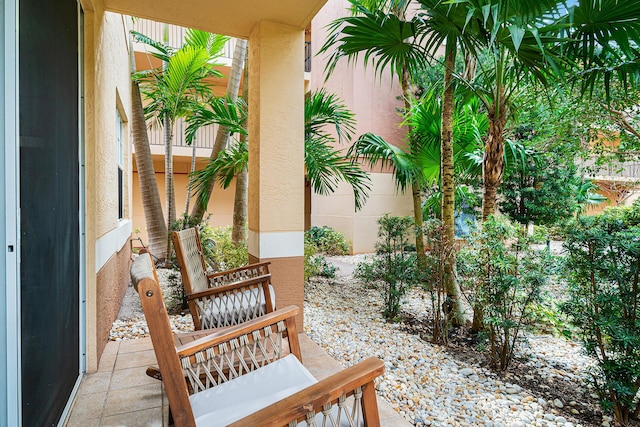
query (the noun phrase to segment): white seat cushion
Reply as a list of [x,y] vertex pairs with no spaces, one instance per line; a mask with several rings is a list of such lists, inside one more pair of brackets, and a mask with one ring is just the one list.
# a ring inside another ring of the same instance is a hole
[[270,364],[222,384],[189,396],[197,426],[225,426],[318,382],[294,355],[289,355]]
[[[224,295],[220,297],[216,297],[213,301],[208,301],[201,316],[201,324],[210,326],[224,325],[228,325],[237,323],[239,318],[246,319],[257,304],[256,297],[254,292],[259,291],[261,310],[266,313],[266,304],[262,288],[253,291],[249,290],[244,291],[242,299],[235,297],[231,297]],[[273,286],[269,284],[269,291],[273,307],[275,310],[275,292]]]

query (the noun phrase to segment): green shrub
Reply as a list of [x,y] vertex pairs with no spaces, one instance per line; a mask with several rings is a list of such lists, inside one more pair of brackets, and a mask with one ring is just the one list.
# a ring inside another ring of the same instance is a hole
[[216,270],[221,271],[240,267],[248,264],[248,248],[245,242],[239,243],[233,242],[231,236],[232,226],[220,227],[213,227],[206,225],[200,228],[200,236],[205,256],[211,263]]
[[565,247],[568,252],[566,263],[569,282],[569,299],[563,306],[563,310],[577,328],[586,352],[598,362],[591,378],[605,407],[613,410],[615,419],[624,425],[637,418],[640,408],[636,398],[640,385],[640,201],[636,201],[631,208],[608,208],[603,214],[593,217],[579,218],[568,227]]
[[404,250],[410,238],[414,237],[414,223],[411,217],[397,217],[386,214],[378,220],[379,228],[376,246],[378,256],[368,265],[361,263],[357,266],[355,276],[366,281],[379,281],[383,283],[384,317],[392,320],[398,317],[403,299],[409,288],[416,283],[416,252],[408,252]]
[[316,246],[318,251],[328,255],[345,255],[350,253],[350,246],[345,236],[341,233],[327,226],[318,227],[313,225],[306,233],[306,235],[312,243]]
[[508,368],[513,356],[516,342],[520,337],[521,327],[532,317],[532,307],[540,300],[540,292],[548,277],[546,251],[534,252],[517,228],[505,220],[491,216],[483,224],[482,229],[469,236],[469,243],[460,252],[458,258],[458,271],[462,284],[468,288],[475,290],[474,317],[481,320],[489,340],[489,360],[494,367],[504,370]]
[[188,309],[187,299],[182,282],[180,272],[174,269],[171,269],[167,276],[167,285],[171,291],[165,297],[165,303],[169,314],[174,315],[183,313],[184,311]]
[[319,276],[330,278],[334,278],[336,269],[332,264],[328,263],[325,257],[318,253],[317,247],[309,237],[308,235],[305,235],[304,244],[304,281],[308,280],[310,277]]

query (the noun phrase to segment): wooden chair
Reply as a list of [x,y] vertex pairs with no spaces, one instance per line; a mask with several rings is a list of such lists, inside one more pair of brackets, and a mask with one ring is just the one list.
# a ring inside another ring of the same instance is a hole
[[303,365],[295,322],[299,308],[292,306],[273,312],[259,318],[215,332],[181,347],[176,347],[151,257],[147,254],[137,257],[131,268],[132,281],[140,297],[175,424],[177,426],[332,426],[379,426],[376,396],[373,380],[384,372],[384,365],[379,359],[371,358],[320,381],[316,380]]
[[217,328],[239,324],[275,310],[275,293],[270,278],[268,262],[254,264],[230,270],[208,274],[199,236],[196,228],[190,228],[172,233],[172,238],[190,311],[196,330]]

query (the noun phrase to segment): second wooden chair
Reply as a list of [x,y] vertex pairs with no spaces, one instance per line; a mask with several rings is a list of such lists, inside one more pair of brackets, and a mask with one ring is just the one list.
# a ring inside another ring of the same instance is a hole
[[275,293],[272,285],[268,262],[258,263],[222,272],[208,273],[197,228],[190,228],[172,233],[172,238],[190,311],[196,330],[225,327],[239,324],[274,311],[275,307]]

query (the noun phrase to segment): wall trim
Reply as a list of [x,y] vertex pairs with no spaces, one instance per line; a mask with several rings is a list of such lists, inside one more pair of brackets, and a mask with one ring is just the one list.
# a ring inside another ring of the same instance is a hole
[[95,269],[96,275],[100,270],[115,253],[119,252],[128,241],[132,232],[132,222],[129,218],[118,222],[118,227],[99,238],[96,242],[95,249]]
[[304,255],[304,231],[288,232],[261,232],[248,229],[248,250],[250,254],[260,259],[269,258],[274,258],[295,257]]

